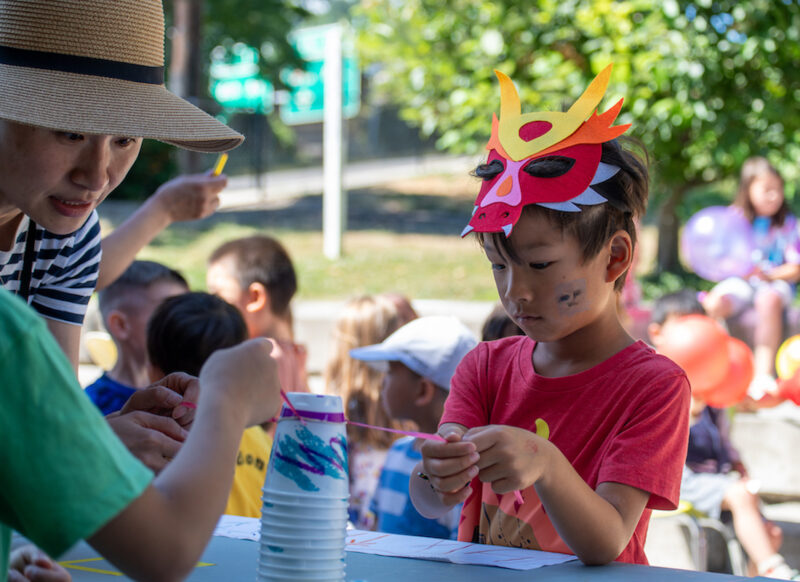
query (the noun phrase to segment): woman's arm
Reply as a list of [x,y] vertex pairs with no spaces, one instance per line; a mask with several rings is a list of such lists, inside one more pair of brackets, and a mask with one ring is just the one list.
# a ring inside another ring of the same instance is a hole
[[102,256],[96,290],[101,290],[117,279],[132,262],[140,250],[149,243],[163,230],[174,222],[199,219],[211,215],[219,206],[219,194],[227,184],[227,176],[213,176],[209,174],[197,174],[178,177],[165,183],[149,198],[124,222],[102,240]]
[[280,402],[279,385],[275,363],[268,355],[272,345],[264,339],[255,339],[230,349],[215,352],[200,373],[200,395],[197,412],[189,436],[176,457],[154,480],[144,493],[92,536],[88,541],[94,548],[127,575],[138,580],[158,581],[183,579],[196,564],[224,508],[233,478],[235,457],[244,428],[266,421],[277,413]]

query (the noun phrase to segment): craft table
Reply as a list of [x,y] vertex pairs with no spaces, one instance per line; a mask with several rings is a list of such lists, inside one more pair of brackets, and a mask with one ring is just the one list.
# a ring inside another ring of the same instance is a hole
[[[346,582],[418,582],[456,580],[460,582],[515,582],[519,581],[554,582],[558,581],[605,582],[725,582],[741,580],[770,582],[768,578],[744,578],[711,573],[615,563],[600,567],[588,567],[575,562],[522,571],[495,567],[464,565],[424,560],[381,556],[347,551],[346,556]],[[211,540],[200,562],[188,579],[192,582],[255,582],[259,544],[255,542],[214,536]],[[58,560],[67,567],[75,582],[97,582],[121,580],[118,571],[100,557],[87,543],[81,542]]]

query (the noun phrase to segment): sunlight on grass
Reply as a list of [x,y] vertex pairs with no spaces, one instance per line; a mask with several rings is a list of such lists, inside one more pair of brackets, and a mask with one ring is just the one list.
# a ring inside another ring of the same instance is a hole
[[487,301],[497,299],[489,265],[476,243],[471,239],[461,239],[457,237],[414,234],[399,234],[381,231],[362,231],[346,233],[344,240],[344,256],[339,261],[331,261],[322,254],[322,234],[318,232],[301,232],[285,230],[261,231],[253,227],[222,222],[205,231],[173,225],[140,253],[139,258],[159,261],[181,271],[194,289],[205,289],[206,259],[217,246],[229,240],[261,232],[279,239],[290,253],[298,273],[299,287],[298,299],[344,299],[361,294],[398,291],[414,299],[443,299]]

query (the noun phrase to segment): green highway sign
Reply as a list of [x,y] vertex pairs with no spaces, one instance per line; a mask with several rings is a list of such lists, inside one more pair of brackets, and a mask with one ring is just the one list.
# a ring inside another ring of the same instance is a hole
[[215,100],[224,107],[231,110],[250,110],[262,113],[269,113],[273,110],[274,96],[274,87],[269,81],[260,77],[258,64],[259,54],[257,50],[242,43],[238,43],[229,51],[223,47],[216,47],[212,53],[212,61],[209,72],[210,80],[210,91]]
[[[299,55],[306,63],[303,69],[294,69],[286,68],[281,71],[281,79],[289,90],[288,100],[280,109],[280,117],[287,125],[322,122],[324,114],[324,84],[323,80],[326,38],[332,28],[340,25],[334,24],[295,30],[289,34],[289,40],[295,47]],[[342,52],[343,56],[342,71],[343,94],[342,98],[343,118],[351,118],[356,116],[360,108],[360,72],[352,39],[345,36],[343,40]]]

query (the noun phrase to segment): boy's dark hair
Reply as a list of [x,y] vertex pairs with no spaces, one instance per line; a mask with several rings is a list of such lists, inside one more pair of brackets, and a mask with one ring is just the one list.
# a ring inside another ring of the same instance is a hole
[[[743,213],[751,223],[756,217],[756,212],[750,197],[750,189],[752,184],[755,179],[766,174],[771,174],[778,178],[783,185],[784,181],[783,178],[777,169],[764,157],[750,157],[743,163],[740,174],[740,179],[734,204],[742,209]],[[784,196],[783,203],[776,213],[770,217],[772,225],[778,227],[783,226],[785,220],[790,211],[789,206]]]
[[110,311],[114,309],[130,293],[139,293],[153,285],[160,283],[172,283],[184,287],[188,290],[189,286],[185,278],[177,271],[157,262],[144,260],[135,260],[118,278],[105,288],[98,292],[99,308],[104,320]]
[[671,316],[681,316],[695,314],[706,315],[705,310],[698,299],[696,290],[683,289],[679,291],[663,295],[654,301],[651,316],[651,322],[661,325]]
[[[649,188],[647,153],[643,145],[632,139],[621,137],[602,144],[601,162],[621,168],[610,180],[592,186],[598,193],[607,198],[608,202],[594,205],[581,205],[581,212],[566,212],[553,210],[534,204],[527,204],[522,211],[543,215],[563,232],[573,235],[580,242],[584,261],[594,258],[613,234],[619,230],[623,230],[630,234],[633,249],[637,240],[635,219],[643,216],[646,210]],[[487,238],[499,249],[503,250],[512,260],[519,261],[519,257],[505,233],[479,233],[477,238],[482,247]],[[620,292],[626,279],[627,270],[615,282],[614,289]],[[622,147],[621,143],[633,144],[640,150],[641,155]],[[482,164],[474,173],[480,177],[485,172],[486,164]],[[545,172],[550,171],[546,164],[541,164],[540,169]]]
[[510,318],[502,304],[497,304],[484,322],[482,329],[481,341],[491,341],[516,335],[524,335],[524,331]]
[[241,343],[248,337],[246,325],[238,309],[216,296],[201,292],[191,292],[168,298],[162,302],[152,315],[147,326],[147,348],[149,360],[165,374],[180,371],[197,376],[203,364],[214,351]]
[[234,275],[242,289],[246,289],[253,283],[261,283],[269,293],[271,309],[276,315],[285,316],[289,311],[289,304],[297,289],[296,274],[291,259],[283,246],[274,238],[263,235],[256,235],[227,242],[215,250],[210,257],[208,263],[212,264],[231,255],[234,263]]

